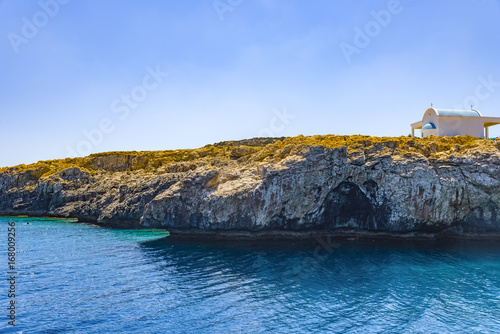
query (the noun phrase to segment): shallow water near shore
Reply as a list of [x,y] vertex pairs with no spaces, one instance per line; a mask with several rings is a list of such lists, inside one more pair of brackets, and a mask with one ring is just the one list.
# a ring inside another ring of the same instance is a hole
[[[244,242],[170,240],[162,230],[119,230],[72,222],[67,219],[26,218],[0,218],[4,242],[0,253],[3,258],[3,274],[7,276],[7,222],[16,222],[16,327],[9,326],[5,315],[0,323],[0,332],[49,333],[251,333],[283,333],[326,332],[359,333],[500,332],[500,243],[494,242],[407,243],[333,241],[326,238],[305,242],[290,241]],[[3,279],[0,294],[1,307],[6,310],[8,285]]]

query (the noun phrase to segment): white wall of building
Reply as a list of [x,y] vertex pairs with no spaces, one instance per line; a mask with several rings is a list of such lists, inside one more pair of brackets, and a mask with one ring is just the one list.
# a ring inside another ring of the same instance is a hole
[[439,121],[438,117],[436,113],[433,109],[428,109],[430,110],[427,110],[423,118],[423,125],[425,125],[428,123],[433,123],[438,129],[439,127]]
[[485,138],[484,129],[484,121],[480,118],[455,116],[457,117],[439,116],[434,108],[430,108],[425,113],[422,119],[422,127],[429,123],[433,123],[437,129],[421,130],[421,136],[426,137],[431,135],[442,136],[454,136],[459,135],[463,136],[467,135],[479,138]]
[[438,135],[443,136],[454,136],[459,135],[463,136],[467,135],[479,138],[484,138],[484,122],[479,119],[455,118],[440,118],[439,121],[438,131]]
[[422,137],[426,137],[432,135],[438,136],[439,134],[438,135],[438,130],[436,129],[431,129],[429,130],[421,130],[421,133]]

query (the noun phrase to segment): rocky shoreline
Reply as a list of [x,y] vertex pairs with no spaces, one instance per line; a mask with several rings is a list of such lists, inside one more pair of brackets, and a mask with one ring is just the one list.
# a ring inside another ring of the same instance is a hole
[[404,137],[382,138],[359,136],[301,136],[293,138],[271,138],[219,143],[194,150],[147,152],[111,152],[80,158],[49,161],[0,169],[0,215],[23,215],[61,217],[118,228],[164,228],[170,231],[172,237],[206,237],[234,239],[298,239],[319,236],[330,236],[344,238],[435,238],[498,239],[500,234],[500,153],[497,141],[476,139],[471,137],[440,137],[421,139]]
[[[289,241],[313,241],[323,238],[335,240],[360,241],[400,241],[404,242],[411,241],[457,241],[466,240],[477,241],[486,240],[500,242],[500,232],[466,233],[457,234],[457,233],[438,232],[434,233],[430,232],[410,232],[402,233],[398,232],[372,231],[348,229],[307,230],[303,231],[271,230],[252,231],[244,230],[208,230],[185,228],[163,228],[169,231],[169,239],[194,240],[214,240],[253,241],[257,240],[268,241],[276,240]],[[128,229],[150,229],[141,225],[130,225],[126,224],[118,225],[108,225],[100,223],[96,221],[83,221],[76,218],[72,218],[78,223],[94,224],[109,228]],[[4,213],[0,212],[0,217],[31,217],[53,219],[71,219],[71,217],[53,216],[48,216],[28,213],[20,214]]]

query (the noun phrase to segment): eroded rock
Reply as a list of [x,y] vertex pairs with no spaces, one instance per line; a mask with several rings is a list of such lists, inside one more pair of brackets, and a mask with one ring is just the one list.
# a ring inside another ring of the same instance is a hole
[[[405,233],[434,232],[454,234],[500,232],[500,154],[496,147],[489,147],[485,150],[456,155],[456,149],[432,156],[435,146],[426,146],[426,150],[394,153],[402,144],[394,139],[380,144],[364,139],[354,148],[305,145],[292,145],[281,147],[234,147],[234,141],[223,157],[211,158],[207,154],[213,150],[209,146],[194,155],[187,153],[186,160],[147,170],[147,159],[127,154],[121,156],[117,153],[90,159],[96,171],[92,174],[78,167],[67,168],[55,175],[43,176],[44,171],[6,172],[0,174],[0,214],[26,214],[71,217],[117,227],[141,227],[168,228],[202,231],[299,231],[344,230]],[[411,139],[406,145],[411,151],[416,143]]]

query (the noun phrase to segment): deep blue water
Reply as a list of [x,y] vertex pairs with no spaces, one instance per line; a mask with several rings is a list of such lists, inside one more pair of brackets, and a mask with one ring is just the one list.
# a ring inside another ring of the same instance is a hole
[[[293,333],[316,332],[361,333],[462,333],[500,333],[500,245],[493,243],[459,243],[440,245],[426,243],[418,245],[347,242],[332,244],[325,239],[305,244],[294,242],[276,242],[272,243],[179,241],[164,238],[164,232],[116,230],[62,220],[27,218],[0,218],[2,234],[0,238],[2,273],[7,277],[7,222],[16,221],[17,257],[16,303],[17,316],[15,329],[7,325],[8,319],[3,314],[0,323],[0,332],[47,333]],[[6,279],[0,286],[0,302],[5,315],[8,301]]]

